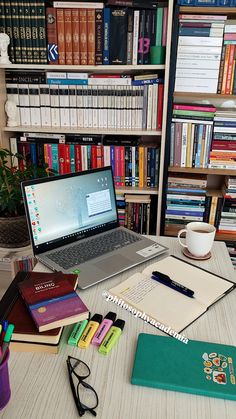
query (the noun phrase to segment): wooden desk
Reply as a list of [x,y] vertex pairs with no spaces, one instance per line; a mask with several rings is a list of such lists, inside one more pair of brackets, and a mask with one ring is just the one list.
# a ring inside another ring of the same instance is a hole
[[[118,317],[126,321],[125,329],[117,345],[106,358],[100,355],[95,347],[91,346],[86,350],[72,347],[66,344],[67,332],[58,355],[26,353],[11,353],[9,366],[12,396],[8,405],[0,414],[0,418],[11,419],[71,419],[79,417],[75,407],[68,380],[66,360],[68,354],[83,359],[89,366],[92,371],[88,381],[96,390],[99,397],[99,405],[97,409],[97,418],[103,419],[236,419],[236,402],[175,392],[135,386],[130,384],[130,379],[138,333],[143,332],[157,334],[162,332],[138,319],[113,303],[105,301],[102,296],[102,291],[110,288],[140,269],[145,265],[141,266],[81,292],[82,298],[91,310],[93,314],[97,312],[104,315],[109,311],[115,311]],[[183,332],[190,339],[194,339],[236,345],[236,291],[233,291],[214,306],[205,314]],[[224,242],[216,242],[212,251],[213,257],[208,261],[196,262],[196,264],[236,282],[236,277]],[[159,237],[158,241],[169,247],[172,254],[182,256],[176,238]],[[84,417],[92,419],[92,414],[86,413]],[[38,264],[38,269],[42,269],[42,265]]]

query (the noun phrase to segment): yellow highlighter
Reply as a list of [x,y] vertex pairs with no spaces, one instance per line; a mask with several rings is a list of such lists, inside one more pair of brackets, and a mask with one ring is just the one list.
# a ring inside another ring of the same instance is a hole
[[95,314],[91,319],[87,325],[78,343],[78,347],[84,349],[88,347],[101,322],[102,322],[102,315],[98,314]]

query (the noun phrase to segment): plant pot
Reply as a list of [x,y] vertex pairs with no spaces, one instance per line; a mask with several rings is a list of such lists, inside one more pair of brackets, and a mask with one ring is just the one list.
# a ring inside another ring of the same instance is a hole
[[27,246],[30,242],[28,228],[26,218],[25,216],[19,216],[15,217],[0,217],[0,247],[9,248],[15,248]]

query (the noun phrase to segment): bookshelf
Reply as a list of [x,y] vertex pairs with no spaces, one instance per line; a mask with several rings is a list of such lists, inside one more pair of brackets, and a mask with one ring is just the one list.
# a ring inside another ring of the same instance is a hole
[[[166,32],[166,47],[165,64],[109,65],[58,65],[21,63],[8,65],[0,65],[0,138],[1,146],[5,147],[9,147],[9,139],[23,132],[29,132],[51,134],[83,134],[87,135],[98,134],[104,136],[108,135],[116,137],[117,135],[128,136],[131,138],[135,136],[139,136],[144,138],[144,145],[154,144],[159,145],[160,149],[159,166],[159,178],[158,187],[116,187],[118,194],[136,194],[146,196],[150,195],[157,202],[157,206],[153,207],[155,212],[154,216],[156,228],[152,233],[160,234],[161,210],[161,199],[157,198],[162,195],[164,161],[165,155],[166,127],[168,98],[169,72],[171,43],[174,0],[168,0],[168,20]],[[59,72],[70,72],[96,74],[101,74],[137,75],[157,73],[164,75],[163,109],[162,118],[162,128],[153,130],[147,129],[117,129],[101,128],[55,127],[20,126],[12,127],[8,127],[4,107],[7,96],[6,91],[5,72],[13,70],[25,71]],[[53,2],[45,2],[46,6],[51,6]]]
[[[230,93],[226,94],[219,93],[220,88],[218,83],[215,92],[209,90],[204,92],[197,90],[194,77],[194,71],[208,71],[217,65],[211,62],[209,66],[201,61],[206,53],[205,46],[217,44],[199,40],[198,36],[205,36],[208,41],[213,26],[202,19],[209,28],[209,35],[203,34],[201,18],[197,22],[194,29],[189,16],[214,15],[212,22],[217,21],[217,16],[227,16],[227,21],[236,18],[236,8],[176,6],[174,12],[171,59],[171,72],[170,76],[168,109],[170,109],[167,117],[166,150],[164,172],[165,185],[163,188],[161,222],[161,234],[169,236],[176,236],[180,228],[190,221],[203,221],[210,222],[220,229],[216,234],[216,240],[222,240],[234,247],[236,246],[236,231],[224,231],[221,225],[222,219],[224,224],[225,211],[231,211],[230,204],[225,210],[226,202],[225,197],[231,193],[227,188],[227,180],[236,176],[236,168],[227,167],[227,163],[215,167],[211,167],[214,141],[219,138],[216,133],[224,134],[227,142],[227,129],[217,130],[217,113],[224,112],[227,121],[227,112],[234,112],[236,108],[236,95],[232,94],[232,83]],[[185,190],[186,196],[182,196],[180,204],[185,205],[175,212],[177,202],[172,194],[178,194],[174,191],[175,181],[180,189],[181,183],[186,182]],[[184,80],[182,89],[176,88],[176,79],[184,76],[185,67],[189,67],[191,80],[190,87],[186,87]],[[211,36],[222,37],[222,51],[224,46],[225,24],[217,22],[219,34]],[[220,53],[217,81],[219,84],[220,71],[220,65],[225,67],[224,56]],[[199,61],[197,65],[192,52],[199,42]],[[202,200],[206,199],[203,207],[200,202],[198,207],[189,203],[191,199],[197,200],[200,196]],[[196,129],[197,123],[203,127],[205,137],[200,137],[200,128]],[[197,193],[194,189],[194,181],[200,189],[199,197],[196,198]],[[179,139],[177,139],[178,134],[177,125],[181,126],[181,133]],[[180,148],[180,155],[176,157],[177,143]],[[208,145],[210,151],[202,152],[203,147]],[[211,121],[210,113],[214,108],[214,114]],[[217,206],[213,210],[213,199]],[[205,182],[205,186],[199,186],[201,182]],[[200,42],[204,42],[204,46],[200,47]],[[208,141],[207,132],[211,133]],[[226,127],[223,121],[221,126]],[[208,63],[212,56],[208,57]],[[221,142],[222,147],[226,143]],[[208,132],[207,123],[210,127]],[[186,192],[188,187],[191,191]]]

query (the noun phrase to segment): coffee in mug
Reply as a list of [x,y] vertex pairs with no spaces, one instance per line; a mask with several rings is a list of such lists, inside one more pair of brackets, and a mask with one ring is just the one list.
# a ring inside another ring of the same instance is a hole
[[[186,225],[186,228],[179,231],[178,234],[179,244],[180,242],[181,246],[187,248],[192,255],[196,257],[202,257],[207,255],[210,251],[212,247],[214,241],[216,229],[213,225],[207,223],[201,222],[191,222]],[[185,232],[186,234],[186,244],[182,243],[180,235]]]

